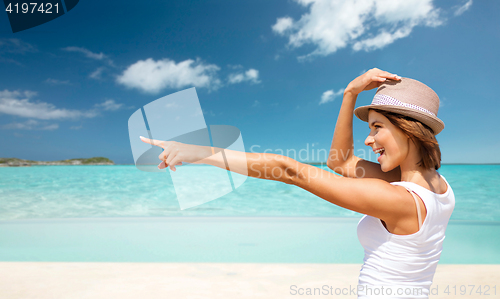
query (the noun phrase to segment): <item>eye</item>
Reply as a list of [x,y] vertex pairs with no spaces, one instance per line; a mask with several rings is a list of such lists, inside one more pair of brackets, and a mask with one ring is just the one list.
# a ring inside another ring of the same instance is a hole
[[379,125],[374,125],[375,128],[381,128],[381,126]]

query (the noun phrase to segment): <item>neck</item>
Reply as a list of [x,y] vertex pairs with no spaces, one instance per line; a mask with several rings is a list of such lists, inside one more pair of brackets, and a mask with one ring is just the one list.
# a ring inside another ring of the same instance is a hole
[[438,177],[439,177],[439,175],[437,171],[433,169],[427,169],[427,170],[419,168],[411,169],[403,169],[403,167],[401,167],[401,181],[413,182],[417,183],[419,181],[424,181],[429,182],[434,179]]
[[401,172],[401,181],[413,182],[422,185],[426,184],[431,185],[431,182],[439,181],[440,177],[438,173],[435,169],[427,169],[423,167],[418,166],[417,164],[421,159],[421,157],[413,142],[410,142],[410,139],[408,139],[409,150],[406,158],[400,166]]
[[401,173],[401,181],[412,182],[416,183],[420,185],[424,185],[426,184],[431,185],[433,181],[441,179],[438,173],[435,169],[426,169],[422,167],[417,166],[415,160],[411,159],[400,165]]

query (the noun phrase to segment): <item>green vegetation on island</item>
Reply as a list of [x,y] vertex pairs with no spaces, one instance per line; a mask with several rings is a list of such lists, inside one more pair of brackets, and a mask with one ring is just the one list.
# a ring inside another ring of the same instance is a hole
[[113,161],[107,158],[103,157],[93,157],[91,158],[79,158],[63,160],[55,161],[37,161],[29,160],[14,158],[0,158],[0,166],[33,166],[56,165],[114,165]]

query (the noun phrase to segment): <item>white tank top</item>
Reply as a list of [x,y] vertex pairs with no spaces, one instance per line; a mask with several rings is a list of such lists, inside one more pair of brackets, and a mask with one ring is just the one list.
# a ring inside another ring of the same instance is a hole
[[[380,219],[366,215],[359,221],[357,229],[358,238],[364,249],[365,255],[358,282],[358,298],[368,298],[375,297],[382,298],[380,292],[386,290],[385,295],[390,291],[386,288],[382,289],[380,287],[390,287],[392,296],[383,296],[387,298],[428,298],[429,291],[442,250],[442,246],[447,225],[455,205],[455,198],[451,187],[443,176],[441,176],[447,184],[447,191],[443,194],[437,194],[415,183],[409,182],[393,182],[392,185],[401,185],[415,192],[424,202],[427,212],[425,219],[419,231],[409,235],[396,235],[387,231]],[[399,297],[398,292],[407,292]],[[415,289],[410,292],[407,288]]]

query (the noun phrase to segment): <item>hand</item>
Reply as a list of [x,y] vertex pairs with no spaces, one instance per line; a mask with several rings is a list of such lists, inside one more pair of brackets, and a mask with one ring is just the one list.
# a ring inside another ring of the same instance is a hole
[[165,150],[159,155],[159,158],[162,162],[158,166],[159,169],[163,169],[169,166],[172,171],[176,171],[175,166],[182,165],[182,162],[195,163],[213,154],[210,147],[185,144],[179,142],[173,141],[162,141],[151,139],[146,138],[141,136],[141,140],[146,143],[161,147]]
[[347,87],[343,93],[350,93],[354,95],[358,95],[360,93],[365,90],[370,90],[378,87],[384,82],[388,79],[397,80],[402,80],[398,75],[394,74],[374,68],[366,72],[349,83]]

